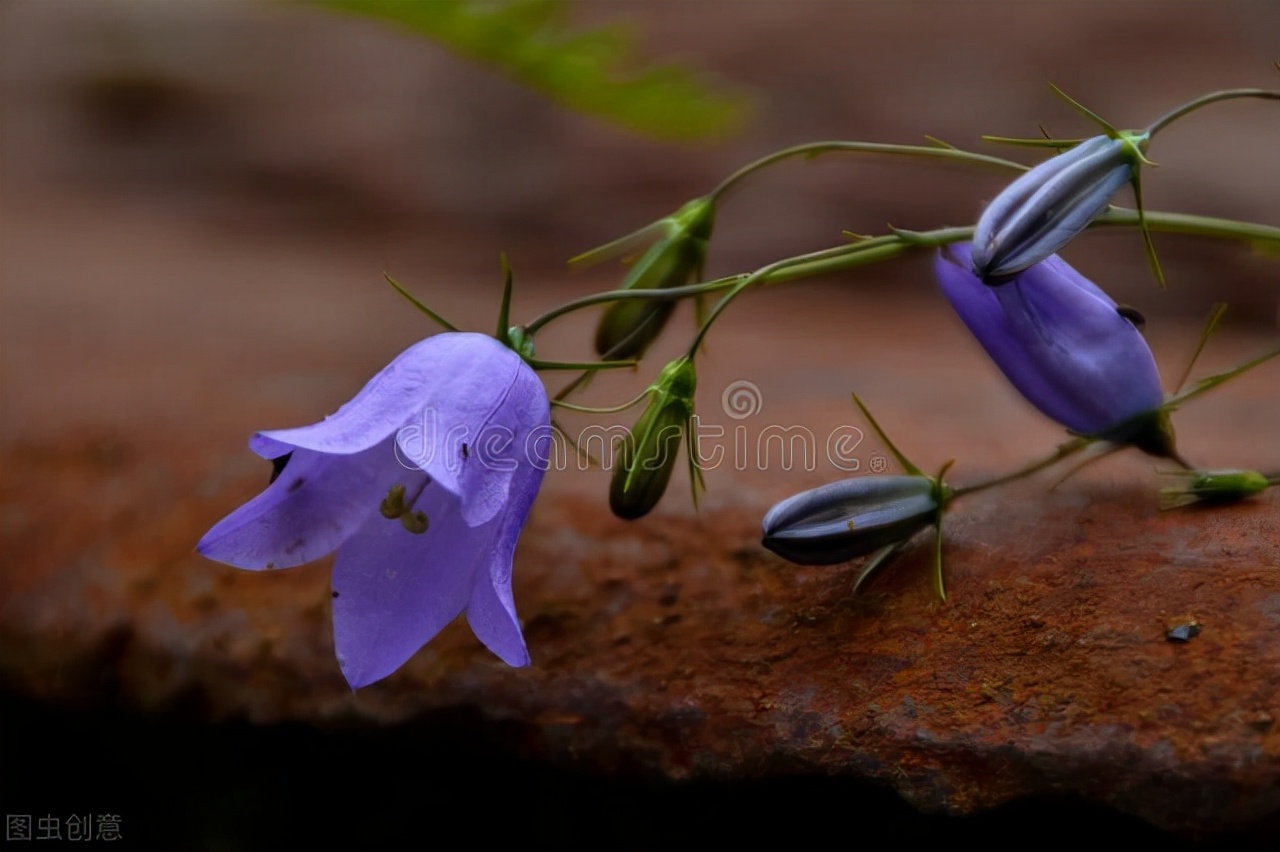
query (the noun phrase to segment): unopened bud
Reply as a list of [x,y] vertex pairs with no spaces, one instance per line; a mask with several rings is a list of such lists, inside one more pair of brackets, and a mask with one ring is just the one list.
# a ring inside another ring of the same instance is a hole
[[859,476],[832,483],[797,494],[775,505],[763,520],[763,546],[789,561],[804,565],[827,565],[841,563],[905,540],[938,519],[940,507],[940,490],[946,488],[928,476]]
[[[713,226],[715,209],[711,199],[696,199],[663,222],[664,235],[633,264],[620,290],[651,290],[666,289],[692,283],[700,276]],[[676,299],[637,299],[621,299],[610,304],[596,329],[595,347],[597,353],[612,360],[623,360],[641,356],[660,334],[675,308]]]
[[1000,284],[1006,278],[1039,263],[1062,248],[1104,210],[1116,192],[1126,183],[1132,181],[1139,152],[1138,143],[1128,139],[1097,135],[1029,170],[1015,180],[988,205],[974,231],[972,261],[974,272],[988,284]]
[[633,429],[623,440],[620,450],[614,458],[614,468],[610,486],[610,508],[617,517],[630,520],[642,517],[654,508],[665,492],[678,457],[682,438],[688,429],[693,412],[697,376],[691,359],[681,358],[668,364],[650,389],[652,398]]
[[1160,489],[1162,508],[1175,508],[1199,502],[1222,503],[1243,500],[1268,488],[1272,483],[1259,472],[1237,469],[1177,472],[1188,479],[1184,484]]

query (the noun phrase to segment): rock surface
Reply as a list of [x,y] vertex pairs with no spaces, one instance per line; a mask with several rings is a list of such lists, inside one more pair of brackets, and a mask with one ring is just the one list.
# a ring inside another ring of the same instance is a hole
[[[517,552],[515,595],[535,665],[508,670],[457,622],[388,680],[352,694],[333,662],[327,564],[254,575],[202,560],[192,550],[201,533],[265,483],[268,469],[243,446],[252,430],[314,422],[428,327],[379,283],[386,267],[462,327],[489,329],[499,289],[493,233],[436,222],[424,237],[404,223],[349,232],[330,223],[297,231],[190,215],[143,196],[17,173],[5,155],[0,225],[4,323],[0,423],[0,679],[5,691],[52,706],[109,707],[149,717],[194,711],[207,722],[302,723],[326,730],[403,729],[450,711],[474,711],[538,764],[615,777],[740,780],[799,774],[878,781],[928,813],[966,814],[1027,797],[1072,795],[1191,838],[1277,822],[1280,797],[1280,493],[1214,510],[1157,511],[1161,463],[1128,452],[1086,470],[1051,492],[1052,474],[957,503],[946,524],[950,600],[934,602],[925,581],[931,551],[924,536],[861,597],[849,594],[856,567],[794,568],[759,547],[759,518],[776,499],[845,474],[837,464],[877,473],[888,458],[847,398],[856,390],[902,449],[928,471],[956,457],[951,480],[961,484],[1006,471],[1052,448],[1062,434],[1014,396],[929,285],[926,259],[754,295],[725,315],[700,369],[700,414],[723,450],[701,512],[693,513],[679,479],[655,514],[630,524],[602,512],[607,473],[567,469],[551,473]],[[1201,465],[1280,470],[1280,363],[1270,363],[1177,414],[1182,452]],[[520,318],[611,281],[571,281],[516,254]],[[1236,363],[1275,346],[1274,329],[1228,321],[1197,373]],[[1170,384],[1199,331],[1195,315],[1154,318],[1147,331]],[[582,358],[592,317],[551,327],[542,353]],[[602,403],[627,398],[649,373],[596,382],[587,398]],[[691,320],[683,310],[651,363],[675,354]],[[1154,286],[1143,280],[1139,308],[1162,304]],[[1265,279],[1275,263],[1247,258],[1239,264]],[[752,414],[730,406],[734,389],[759,405]],[[780,430],[803,438],[784,459]],[[6,151],[28,151],[7,124]],[[551,241],[558,258],[582,247]]]

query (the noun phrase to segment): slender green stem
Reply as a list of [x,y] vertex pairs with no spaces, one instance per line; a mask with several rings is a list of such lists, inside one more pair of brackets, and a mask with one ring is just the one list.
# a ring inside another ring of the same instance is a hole
[[631,400],[616,406],[606,407],[599,407],[583,406],[567,402],[561,399],[554,399],[551,405],[576,412],[590,414],[613,414],[625,411],[635,406],[648,397],[651,392],[651,388],[647,388]]
[[897,231],[892,234],[862,240],[850,245],[841,246],[791,258],[765,266],[744,277],[740,277],[729,292],[718,301],[700,327],[688,351],[690,358],[694,357],[702,341],[716,319],[742,292],[754,285],[775,284],[821,274],[846,270],[898,256],[916,247],[935,246],[971,237],[973,228],[946,228],[928,232]]
[[947,146],[923,146],[847,141],[824,141],[798,145],[769,154],[740,168],[726,178],[706,197],[715,203],[742,179],[777,162],[796,157],[812,157],[831,152],[892,154],[910,156],[940,158],[991,166],[1003,169],[1025,171],[1027,167],[1013,161]]
[[594,371],[637,367],[640,361],[634,359],[613,361],[587,362],[565,362],[545,361],[535,358],[525,360],[532,369],[543,371],[581,371],[594,372]]
[[572,300],[554,308],[537,317],[525,326],[526,333],[531,336],[552,321],[575,311],[596,305],[631,299],[673,299],[713,292],[730,287],[746,276],[739,274],[707,282],[660,289],[642,289],[612,290],[589,295]]
[[1046,148],[1052,148],[1060,151],[1077,145],[1086,140],[1082,138],[1063,139],[1051,138],[1025,138],[996,136],[983,134],[981,140],[988,143],[1003,144],[1021,147]]
[[953,501],[963,496],[987,490],[1030,475],[1055,464],[1077,453],[1094,443],[1097,439],[1088,437],[1078,437],[1058,447],[1053,453],[1031,464],[1011,473],[975,485],[953,489],[950,500]]
[[[696,284],[660,289],[611,290],[571,300],[539,316],[524,327],[530,337],[553,320],[583,308],[628,299],[674,299],[738,288],[748,281],[754,285],[771,285],[844,270],[896,257],[916,249],[936,247],[973,238],[973,226],[964,226],[917,232],[903,230],[775,262],[748,274],[739,274]],[[1184,234],[1242,240],[1258,246],[1280,249],[1280,227],[1215,217],[1155,211],[1145,211],[1147,228],[1155,232]],[[1142,218],[1137,210],[1112,206],[1091,222],[1090,227],[1138,227]],[[713,315],[724,308],[718,303]]]
[[717,318],[728,306],[733,300],[750,286],[763,280],[765,276],[779,268],[785,268],[789,261],[781,261],[762,268],[740,280],[732,289],[715,304],[698,329],[688,350],[687,357],[691,359],[695,358],[704,338]]
[[1280,99],[1280,92],[1252,88],[1243,89],[1224,90],[1204,95],[1179,106],[1159,118],[1146,128],[1146,135],[1152,136],[1176,120],[1202,107],[1215,102],[1246,97],[1270,99]]
[[[1235,239],[1280,248],[1280,228],[1263,224],[1188,214],[1146,211],[1147,227],[1153,231]],[[1138,211],[1128,208],[1112,206],[1092,222],[1090,226],[1137,226],[1140,221]]]

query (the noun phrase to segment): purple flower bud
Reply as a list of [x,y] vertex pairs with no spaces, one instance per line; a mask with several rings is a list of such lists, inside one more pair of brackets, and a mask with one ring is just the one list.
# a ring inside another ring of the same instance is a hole
[[1169,455],[1162,441],[1169,436],[1114,434],[1118,427],[1153,414],[1149,427],[1160,432],[1168,424],[1160,409],[1163,398],[1156,362],[1144,338],[1111,298],[1055,255],[1017,275],[1002,287],[988,287],[973,271],[970,244],[954,244],[940,250],[934,266],[941,289],[965,324],[1016,389],[1043,413],[1078,434],[1126,441],[1156,454]]
[[945,500],[946,487],[925,475],[898,476],[859,476],[828,484],[787,498],[770,509],[763,521],[763,546],[789,561],[804,565],[825,565],[841,563],[908,539],[918,531],[938,520],[941,500]]
[[1116,192],[1134,177],[1135,144],[1126,139],[1097,135],[1029,170],[1015,180],[988,205],[975,228],[972,259],[973,269],[980,278],[992,283],[1026,269],[1054,254],[1085,228],[1108,204]]

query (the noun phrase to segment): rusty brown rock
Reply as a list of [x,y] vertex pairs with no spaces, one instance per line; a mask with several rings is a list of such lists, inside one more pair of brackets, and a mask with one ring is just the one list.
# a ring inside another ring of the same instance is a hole
[[[465,328],[489,329],[497,302],[496,237],[416,219],[412,228],[341,233],[227,225],[250,206],[217,195],[214,216],[172,217],[166,204],[6,171],[0,218],[4,292],[0,446],[0,679],[5,689],[50,704],[118,706],[142,715],[196,706],[208,720],[297,721],[320,727],[403,726],[435,711],[470,707],[517,737],[522,755],[585,772],[643,777],[745,779],[800,773],[880,781],[928,812],[966,814],[1025,796],[1073,794],[1171,830],[1203,835],[1280,814],[1280,494],[1214,510],[1157,511],[1158,463],[1131,453],[1113,458],[1049,491],[1052,475],[958,503],[947,520],[950,601],[938,605],[927,590],[928,544],[922,539],[860,598],[849,594],[855,567],[793,568],[759,547],[759,518],[775,499],[841,475],[831,463],[728,458],[712,472],[702,514],[690,510],[679,478],[656,513],[631,525],[602,513],[607,473],[562,471],[549,476],[517,555],[515,593],[535,665],[511,671],[485,651],[462,623],[451,626],[390,679],[352,694],[332,658],[327,563],[271,574],[249,574],[199,559],[193,545],[213,522],[262,487],[269,470],[243,446],[253,429],[308,423],[337,406],[397,351],[429,330],[378,281],[386,267]],[[723,449],[765,446],[769,426],[808,428],[820,456],[836,429],[865,428],[847,399],[856,390],[904,450],[928,471],[955,456],[957,484],[1004,471],[1052,447],[1063,435],[1014,396],[928,285],[928,263],[917,259],[863,274],[755,295],[729,313],[711,340],[699,381],[703,422],[724,428]],[[1278,365],[1272,363],[1177,414],[1183,452],[1202,465],[1280,469]],[[518,317],[612,282],[567,281],[559,270],[522,266],[516,251]],[[1204,373],[1274,347],[1274,330],[1231,323],[1209,349]],[[1195,317],[1154,318],[1147,329],[1169,381],[1198,332]],[[593,317],[580,317],[548,333],[543,354],[585,356]],[[1211,258],[1184,266],[1167,256],[1169,270],[1207,281],[1176,297],[1205,303],[1216,294]],[[763,402],[759,413],[737,420],[722,406],[721,391],[749,381]],[[819,72],[797,64],[776,102],[828,116],[799,95]],[[596,382],[591,400],[614,402],[643,386],[646,375]],[[1133,250],[1128,275],[1139,308],[1162,304]],[[1267,262],[1224,247],[1244,280],[1269,274]],[[902,112],[890,98],[873,111],[887,135],[898,135]],[[851,452],[865,471],[887,457],[869,436]],[[594,222],[601,198],[589,192],[563,207]],[[884,179],[858,203],[902,197],[902,187]],[[566,257],[585,246],[567,239],[526,250]],[[859,226],[812,207],[799,221]],[[1168,631],[1194,621],[1201,632],[1172,643]],[[656,365],[680,348],[668,339],[651,356]],[[609,170],[583,153],[574,168]],[[196,208],[200,193],[175,193]],[[847,194],[826,176],[824,192]],[[690,328],[682,310],[672,333]]]
[[[921,541],[862,597],[850,596],[853,566],[796,569],[759,548],[759,518],[773,499],[837,474],[834,470],[711,471],[708,508],[695,517],[676,483],[658,514],[630,525],[601,512],[602,472],[554,472],[517,553],[516,595],[535,665],[507,670],[456,623],[388,680],[353,695],[332,661],[327,564],[254,575],[200,560],[192,545],[211,522],[262,486],[268,471],[239,444],[266,417],[251,386],[215,381],[221,366],[187,350],[183,367],[194,388],[164,390],[199,398],[216,425],[188,430],[130,422],[130,373],[81,367],[121,426],[34,429],[11,421],[4,461],[0,670],[8,687],[52,702],[91,702],[106,678],[116,699],[146,712],[194,702],[212,719],[394,725],[433,710],[470,706],[517,727],[527,754],[587,771],[681,778],[752,778],[800,771],[883,781],[928,812],[966,813],[1029,795],[1071,792],[1175,830],[1210,831],[1247,823],[1280,809],[1280,733],[1268,721],[1280,713],[1280,505],[1275,494],[1220,510],[1157,511],[1152,463],[1138,457],[1114,459],[1048,493],[1043,479],[957,504],[947,522],[951,600],[940,606],[927,590],[928,547]],[[1054,432],[1006,390],[939,304],[835,296],[788,299],[789,327],[807,330],[784,362],[747,344],[766,333],[777,294],[746,307],[706,360],[705,422],[739,426],[720,412],[714,390],[746,376],[760,388],[765,411],[815,430],[858,423],[843,395],[856,385],[907,452],[926,468],[958,455],[955,481],[996,472],[1051,446]],[[1264,434],[1280,413],[1272,367],[1187,410],[1182,449],[1214,463],[1280,463]],[[342,390],[292,393],[271,421],[304,423]],[[833,318],[832,303],[857,313],[858,336],[840,344],[859,367],[836,371],[828,358],[846,323]],[[18,344],[31,364],[59,364],[57,345],[24,335]],[[960,387],[983,402],[984,415],[942,416]],[[1203,631],[1184,645],[1166,641],[1169,623],[1190,616]],[[1218,344],[1235,355],[1258,347],[1266,336],[1241,333]],[[937,369],[921,369],[912,340],[930,340]],[[293,343],[303,358],[318,345],[299,325]],[[883,457],[868,438],[861,461]],[[43,372],[11,386],[20,396]]]

